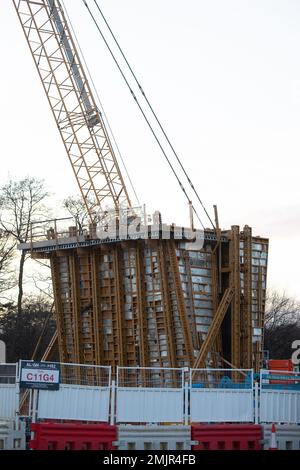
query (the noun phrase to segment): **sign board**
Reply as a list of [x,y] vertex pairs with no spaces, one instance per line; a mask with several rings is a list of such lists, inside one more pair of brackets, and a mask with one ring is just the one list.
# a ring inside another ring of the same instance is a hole
[[49,390],[59,390],[60,378],[60,364],[56,363],[45,362],[27,361],[21,361],[20,382],[20,388],[40,389]]

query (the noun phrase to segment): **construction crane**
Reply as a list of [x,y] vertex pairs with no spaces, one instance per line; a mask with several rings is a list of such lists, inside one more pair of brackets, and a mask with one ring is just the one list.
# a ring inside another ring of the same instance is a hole
[[56,0],[13,0],[20,21],[61,136],[91,222],[93,222],[98,211],[104,213],[108,206],[118,211],[120,207],[131,208],[131,202],[107,131],[101,113],[98,108],[77,50],[60,1]]

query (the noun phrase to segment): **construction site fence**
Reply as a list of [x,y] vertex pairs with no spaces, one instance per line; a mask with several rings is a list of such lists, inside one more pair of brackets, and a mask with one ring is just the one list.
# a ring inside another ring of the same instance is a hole
[[101,366],[77,364],[60,363],[60,372],[61,376],[59,390],[55,392],[48,390],[39,390],[35,397],[32,398],[33,408],[32,413],[34,420],[39,419],[91,421],[102,422],[108,422],[109,420],[111,385],[111,366]]
[[18,364],[13,363],[11,364],[4,363],[6,364],[0,364],[0,420],[9,420],[15,418],[19,400],[17,382],[18,384]]
[[190,420],[193,422],[250,422],[255,421],[255,410],[253,396],[253,371],[244,369],[239,370],[225,369],[190,369]]
[[123,423],[129,422],[134,423],[147,422],[158,423],[162,422],[169,423],[182,423],[185,421],[184,392],[184,378],[185,370],[172,368],[159,368],[117,367],[116,394],[116,423]]
[[0,364],[0,420],[18,420],[20,416],[28,416],[32,422],[49,420],[98,422],[114,424],[168,424],[187,425],[191,423],[269,423],[300,424],[300,374],[295,372],[261,370],[259,375],[248,369],[205,369],[118,367],[114,376],[110,367],[78,364],[60,363],[61,374],[59,390],[20,390],[19,364]]
[[259,401],[260,405],[259,412],[260,423],[271,423],[275,422],[280,423],[296,424],[300,423],[300,373],[290,371],[260,370],[260,392]]

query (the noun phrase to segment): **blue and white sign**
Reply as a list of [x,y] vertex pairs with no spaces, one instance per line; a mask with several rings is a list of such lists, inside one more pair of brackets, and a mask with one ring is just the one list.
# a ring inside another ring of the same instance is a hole
[[56,363],[45,362],[27,361],[21,361],[20,384],[20,388],[40,389],[49,390],[59,390],[60,378],[60,364]]

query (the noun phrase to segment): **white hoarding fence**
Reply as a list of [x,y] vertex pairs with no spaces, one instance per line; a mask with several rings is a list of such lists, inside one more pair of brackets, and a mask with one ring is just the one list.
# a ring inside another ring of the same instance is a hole
[[[112,379],[111,367],[78,364],[23,361],[22,368],[15,364],[0,364],[0,420],[17,420],[18,413],[27,414],[35,421],[39,419],[70,420],[118,423],[123,424],[158,424],[167,423],[186,424],[190,422],[215,423],[221,422],[232,423],[280,423],[291,425],[300,423],[300,372],[262,370],[254,387],[253,371],[244,369],[211,369],[117,367],[116,374],[116,383]],[[19,384],[23,387],[20,394]]]
[[265,370],[261,370],[260,375],[260,423],[279,423],[296,424],[300,423],[300,373],[294,372]]
[[191,422],[254,422],[254,417],[253,377],[253,371],[244,369],[190,369],[190,416]]
[[184,369],[166,368],[158,368],[118,367],[117,372],[116,395],[116,421],[120,423],[145,423],[143,422],[157,423],[164,422],[183,423],[184,419]]
[[38,397],[37,414],[37,418],[42,419],[49,419],[72,420],[86,421],[109,422],[109,410],[111,379],[111,367],[102,366],[70,364],[62,363],[60,367],[61,376],[59,390],[55,391],[49,390],[39,390]]
[[17,364],[0,364],[0,420],[10,419],[14,419],[18,410],[18,392],[17,377],[18,371]]

